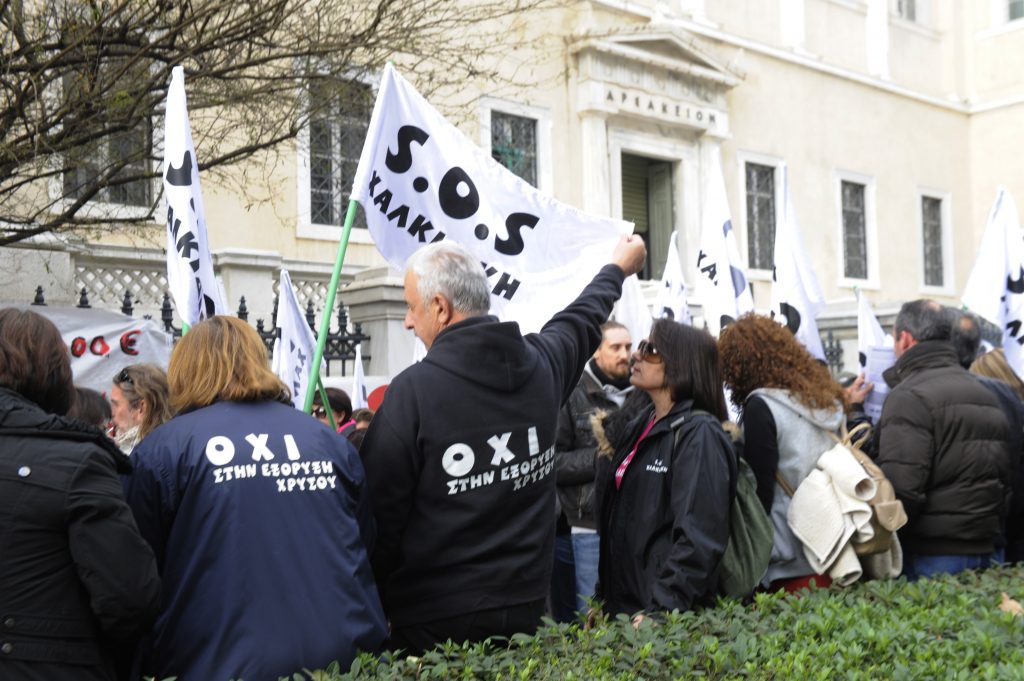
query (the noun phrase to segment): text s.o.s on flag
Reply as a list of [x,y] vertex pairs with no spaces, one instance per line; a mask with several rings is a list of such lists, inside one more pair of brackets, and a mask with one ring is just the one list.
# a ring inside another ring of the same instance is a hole
[[506,320],[518,321],[524,332],[539,330],[548,319],[572,301],[608,261],[620,235],[632,232],[632,226],[624,221],[589,216],[544,194],[494,161],[441,115],[389,64],[385,69],[351,194],[364,207],[368,228],[380,252],[395,267],[401,269],[412,252],[429,243],[449,239],[463,245],[481,260],[491,291],[491,312]]
[[199,180],[198,164],[188,116],[182,66],[175,66],[166,100],[163,180],[167,211],[167,272],[169,289],[181,320],[190,326],[216,314],[228,313],[213,273],[213,264],[208,245],[205,215]]

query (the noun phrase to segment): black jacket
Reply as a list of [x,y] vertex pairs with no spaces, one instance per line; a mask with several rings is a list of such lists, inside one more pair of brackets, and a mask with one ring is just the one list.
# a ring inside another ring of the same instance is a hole
[[[642,443],[626,471],[620,489],[615,488],[614,474],[652,417],[653,407],[640,415],[629,428],[630,436],[621,444],[601,481],[600,531],[601,537],[598,595],[604,602],[605,612],[633,614],[640,611],[690,610],[697,606],[712,604],[717,594],[719,565],[729,539],[730,512],[737,464],[731,440],[714,416],[692,415],[690,400],[675,405],[669,414],[655,424]],[[683,428],[678,448],[675,444],[675,428]]]
[[97,429],[48,413],[13,391],[0,387],[0,679],[39,681],[114,679],[114,656],[125,656],[153,622],[159,606],[159,584],[153,552],[140,535],[123,495],[118,473],[130,471],[126,458]]
[[1005,523],[1004,539],[1015,542],[1024,541],[1024,455],[1024,403],[1010,385],[997,379],[975,375],[978,380],[997,397],[1010,426],[1010,443],[1013,460],[1013,474],[1011,486],[1012,492],[1010,505]]
[[547,594],[552,566],[555,505],[554,446],[558,408],[569,396],[600,340],[599,325],[606,319],[621,291],[623,271],[615,266],[606,266],[571,305],[551,319],[538,334],[521,335],[518,326],[489,316],[466,319],[440,332],[424,359],[395,377],[361,447],[379,535],[372,561],[387,615],[396,629],[473,612],[539,601]]
[[555,446],[557,491],[561,510],[569,526],[597,529],[594,498],[594,484],[597,468],[597,444],[591,423],[591,415],[600,410],[611,412],[619,409],[618,404],[608,397],[599,381],[588,371],[584,371],[582,378],[569,399],[560,410]]
[[1012,473],[1009,425],[996,397],[961,366],[951,345],[944,341],[923,341],[906,351],[886,374],[886,381],[894,388],[885,401],[878,426],[879,447],[877,461],[893,486],[909,517],[908,525],[900,531],[900,540],[907,552],[930,555],[991,555],[1008,507]]

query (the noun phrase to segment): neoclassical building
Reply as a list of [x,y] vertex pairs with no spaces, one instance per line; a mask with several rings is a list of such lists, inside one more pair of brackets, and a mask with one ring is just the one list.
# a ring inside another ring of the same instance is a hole
[[[475,82],[431,101],[494,158],[542,190],[586,211],[632,220],[650,247],[646,278],[659,278],[674,233],[691,290],[696,280],[694,252],[699,236],[707,151],[720,147],[732,218],[758,309],[768,308],[774,231],[782,206],[782,168],[786,166],[804,242],[829,305],[818,322],[845,344],[847,365],[855,360],[855,291],[868,297],[885,324],[903,300],[926,296],[956,303],[972,267],[998,184],[1024,200],[1024,51],[1024,0],[586,0],[530,15],[511,29],[503,83]],[[226,294],[234,306],[244,294],[252,317],[269,317],[279,268],[288,267],[304,302],[323,300],[376,82],[343,83],[334,115],[313,121],[296,142],[259,171],[269,179],[263,202],[243,202],[228,188],[204,182],[209,239]],[[141,311],[156,313],[162,293],[163,223],[152,225],[152,239],[31,245],[0,254],[5,269],[20,272],[5,284],[5,298],[27,302],[37,281],[46,285],[49,300],[72,302],[84,286],[96,304],[118,307],[127,289]],[[412,360],[411,333],[402,331],[401,278],[385,267],[365,227],[356,227],[349,247],[340,295],[371,337],[367,373],[391,376]]]

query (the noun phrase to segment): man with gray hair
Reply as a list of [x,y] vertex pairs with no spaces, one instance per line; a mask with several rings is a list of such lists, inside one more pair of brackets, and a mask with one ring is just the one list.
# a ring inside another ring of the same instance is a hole
[[384,606],[392,627],[391,647],[415,654],[445,640],[466,641],[533,631],[541,621],[552,568],[555,502],[554,447],[559,406],[569,397],[601,338],[600,328],[620,295],[623,278],[640,270],[647,252],[639,236],[621,238],[609,262],[576,299],[535,334],[521,335],[518,325],[488,315],[490,296],[482,263],[461,246],[447,241],[423,247],[408,261],[404,284],[407,309],[405,323],[428,348],[426,357],[394,378],[369,428],[361,450],[377,526],[377,541],[371,560]]
[[910,522],[899,533],[904,552],[904,572],[910,579],[989,566],[1007,509],[1012,470],[1009,424],[995,396],[961,366],[951,340],[951,317],[939,303],[923,299],[903,304],[894,324],[896,364],[883,374],[892,390],[884,404],[878,426],[878,462],[904,506]]

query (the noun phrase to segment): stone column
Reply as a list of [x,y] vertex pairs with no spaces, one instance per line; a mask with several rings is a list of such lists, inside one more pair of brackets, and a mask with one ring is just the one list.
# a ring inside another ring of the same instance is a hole
[[352,282],[339,293],[348,307],[351,320],[362,324],[362,332],[370,336],[368,344],[363,347],[363,358],[369,357],[366,373],[370,375],[394,377],[413,362],[414,334],[403,327],[406,308],[403,292],[403,275],[388,267],[366,269],[357,274]]
[[275,252],[237,249],[223,249],[214,254],[216,272],[221,278],[227,299],[225,302],[231,314],[236,314],[241,296],[245,297],[251,323],[255,324],[256,319],[264,319],[269,328],[273,304],[274,293],[273,289],[274,281],[279,277],[282,261],[281,255]]
[[596,215],[611,216],[611,198],[609,153],[606,117],[602,114],[588,111],[581,114],[581,140],[583,159],[583,207],[583,211]]

